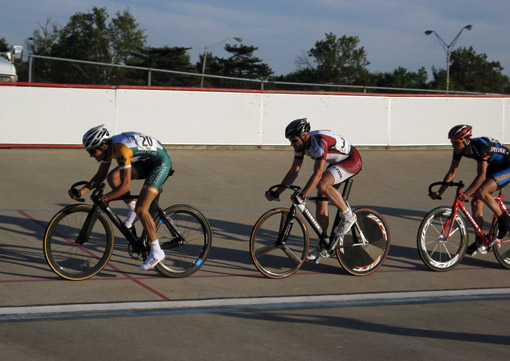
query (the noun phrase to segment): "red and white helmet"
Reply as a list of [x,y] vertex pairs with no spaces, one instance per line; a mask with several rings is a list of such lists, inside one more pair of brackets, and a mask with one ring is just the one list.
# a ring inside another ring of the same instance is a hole
[[454,140],[458,140],[473,136],[472,135],[472,126],[468,125],[457,125],[450,129],[450,130],[448,134],[448,138]]

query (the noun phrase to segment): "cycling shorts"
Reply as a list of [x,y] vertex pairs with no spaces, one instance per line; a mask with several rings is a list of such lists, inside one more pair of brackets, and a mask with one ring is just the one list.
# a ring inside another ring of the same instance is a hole
[[508,169],[505,169],[489,173],[489,177],[493,178],[497,184],[498,188],[498,189],[502,189],[505,186],[510,182],[510,168],[506,168]]
[[164,157],[160,156],[154,161],[136,161],[131,164],[136,170],[138,174],[140,179],[145,179],[144,187],[157,194],[161,187],[168,177],[172,168],[172,163],[169,156]]
[[361,157],[358,151],[353,147],[350,154],[347,158],[340,162],[335,164],[331,164],[326,171],[331,173],[333,176],[335,181],[334,183],[335,185],[343,182],[355,175],[360,171],[362,166],[362,162]]

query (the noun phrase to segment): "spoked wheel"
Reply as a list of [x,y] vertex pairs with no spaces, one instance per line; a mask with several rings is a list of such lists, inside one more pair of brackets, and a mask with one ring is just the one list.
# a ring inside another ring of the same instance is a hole
[[447,271],[453,269],[462,259],[466,252],[468,241],[468,236],[466,223],[463,217],[459,214],[453,219],[450,207],[438,207],[429,212],[424,218],[419,228],[417,240],[417,247],[421,258],[426,266],[435,271]]
[[342,237],[336,250],[336,254],[340,263],[346,271],[354,275],[359,276],[368,275],[374,272],[382,266],[388,254],[390,247],[390,234],[388,225],[382,215],[375,211],[367,208],[354,210],[357,218],[356,224],[354,224],[349,233]]
[[289,277],[298,271],[306,259],[309,245],[309,236],[308,231],[302,218],[298,215],[291,219],[289,219],[290,210],[286,208],[279,208],[268,211],[261,216],[256,223],[252,231],[250,239],[250,252],[252,260],[257,269],[266,277],[277,279]]
[[[507,235],[500,243],[494,245],[492,249],[497,260],[504,268],[510,269],[510,239],[508,239],[510,235]],[[497,236],[498,224],[497,219],[494,228],[494,232]]]
[[82,280],[92,277],[101,271],[108,262],[112,254],[114,245],[113,232],[111,225],[105,214],[101,212],[96,212],[97,218],[88,221],[90,227],[85,232],[84,225],[93,207],[86,204],[69,206],[57,213],[47,226],[43,242],[43,249],[46,260],[53,271],[61,277],[70,280]]
[[[209,223],[205,216],[197,209],[188,205],[175,205],[165,209],[164,213],[172,220],[174,225],[168,225],[163,218],[157,217],[155,220],[158,238],[162,249],[165,253],[165,259],[156,265],[156,269],[166,276],[174,278],[180,278],[189,276],[194,273],[201,267],[208,257],[212,244],[212,236]],[[174,230],[174,226],[181,235]]]

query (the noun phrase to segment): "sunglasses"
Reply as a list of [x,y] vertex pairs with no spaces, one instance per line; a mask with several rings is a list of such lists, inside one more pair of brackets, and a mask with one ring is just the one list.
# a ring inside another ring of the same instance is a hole
[[96,150],[98,149],[102,149],[98,147],[96,147],[94,148],[87,149],[87,151],[91,156],[92,154],[92,156],[96,154]]
[[463,143],[466,141],[463,139],[458,139],[460,140],[455,140],[451,141],[451,144],[454,145],[458,145]]
[[291,144],[294,144],[298,142],[299,140],[299,138],[297,137],[292,137],[294,138],[290,138],[289,140]]

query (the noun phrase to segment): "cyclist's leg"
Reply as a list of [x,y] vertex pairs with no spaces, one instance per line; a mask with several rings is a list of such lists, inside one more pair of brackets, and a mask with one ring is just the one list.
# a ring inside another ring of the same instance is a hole
[[146,180],[137,201],[135,211],[141,222],[150,242],[151,250],[150,254],[140,268],[143,270],[151,269],[165,257],[165,253],[162,251],[158,241],[156,228],[154,220],[149,210],[150,206],[159,193],[159,190],[170,174],[171,166],[170,158],[166,154],[166,157],[162,157],[152,164],[152,171],[147,175]]
[[[133,224],[136,220],[136,215],[135,210],[136,200],[124,200],[125,203],[128,209],[128,214],[124,222],[127,228],[131,228]],[[107,179],[108,183],[112,189],[119,187],[121,183],[119,166],[117,167],[108,174]],[[144,171],[142,162],[133,162],[131,170],[131,179],[137,179],[144,178]],[[131,194],[129,191],[125,194],[129,196]]]
[[[484,203],[476,193],[471,201],[472,213],[473,219],[483,232],[484,221],[483,214],[483,209]],[[470,255],[474,255],[478,250],[478,246],[482,241],[479,235],[475,231],[475,239],[467,248],[466,253]]]
[[499,229],[498,232],[498,238],[503,238],[507,234],[510,229],[510,216],[501,210],[501,209],[492,195],[493,192],[506,186],[510,181],[510,169],[505,169],[500,171],[490,173],[484,183],[479,188],[475,194],[479,196],[482,201],[491,209],[498,218]]
[[354,214],[343,198],[341,194],[335,186],[347,180],[357,174],[361,169],[361,159],[357,153],[354,154],[357,156],[350,157],[343,161],[328,168],[323,176],[325,182],[324,184],[320,184],[319,189],[339,210],[341,221],[338,230],[340,236],[348,232],[356,220]]

